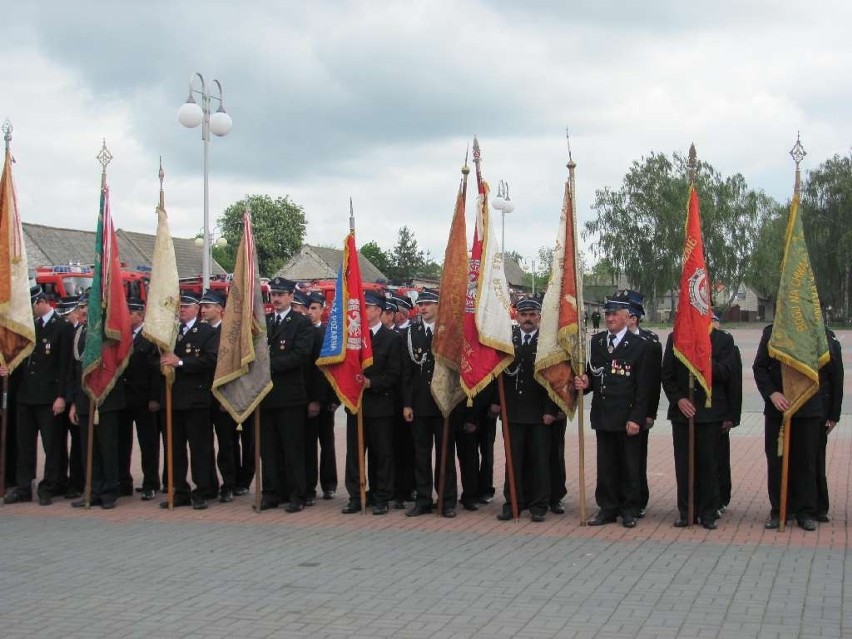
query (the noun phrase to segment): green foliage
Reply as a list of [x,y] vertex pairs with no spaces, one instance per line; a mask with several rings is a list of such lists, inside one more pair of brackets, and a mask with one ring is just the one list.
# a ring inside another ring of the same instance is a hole
[[[591,247],[594,255],[616,275],[625,274],[631,285],[646,296],[646,308],[653,313],[657,300],[678,288],[681,271],[688,194],[687,161],[681,154],[674,153],[671,159],[660,153],[652,153],[649,157],[633,162],[619,190],[603,189],[597,191],[594,206],[598,218],[585,223],[583,238],[596,238]],[[762,224],[775,203],[765,195],[749,190],[744,178],[738,174],[724,178],[707,163],[698,162],[695,185],[701,202],[702,233],[709,274],[716,288],[730,293],[713,301],[725,308],[742,282]]]
[[371,262],[383,273],[388,277],[391,267],[391,257],[374,241],[370,241],[359,248],[359,252]]
[[[247,197],[251,212],[252,225],[261,276],[272,276],[301,247],[305,234],[307,224],[303,208],[289,200],[288,196],[274,198],[265,194],[254,194]],[[224,250],[225,255],[231,256],[232,264],[243,230],[243,215],[246,204],[246,198],[232,204],[224,211],[217,221],[218,227],[228,243]]]
[[852,155],[844,157],[836,155],[827,160],[815,170],[809,172],[802,194],[801,213],[810,259],[815,272],[818,288],[824,308],[830,307],[834,310],[828,315],[849,318],[852,314],[850,306],[850,280],[852,273]]
[[405,282],[409,282],[416,276],[421,273],[426,263],[424,254],[419,249],[412,230],[404,226],[399,229],[397,242],[390,255],[391,264],[387,274],[392,282],[400,284]]

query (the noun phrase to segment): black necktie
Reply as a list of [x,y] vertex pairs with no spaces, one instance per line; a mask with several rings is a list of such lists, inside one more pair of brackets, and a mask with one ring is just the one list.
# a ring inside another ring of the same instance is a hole
[[40,317],[38,321],[39,325],[39,328],[44,328],[45,324],[44,319],[43,317]]
[[425,333],[427,338],[431,338],[432,336],[432,330],[431,328],[427,326],[426,329]]
[[611,354],[612,353],[615,347],[615,345],[616,335],[615,335],[611,333],[609,335],[609,345],[608,350]]
[[277,329],[280,325],[282,320],[280,315],[276,314],[275,320],[274,323],[274,327]]
[[181,323],[179,329],[179,338],[181,339],[184,337],[186,330],[187,327],[185,323]]
[[525,346],[529,346],[531,339],[531,334],[525,334],[523,344]]

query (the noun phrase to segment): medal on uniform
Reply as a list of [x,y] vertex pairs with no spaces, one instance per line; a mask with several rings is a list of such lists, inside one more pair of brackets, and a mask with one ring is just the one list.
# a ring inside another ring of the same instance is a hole
[[50,354],[51,347],[51,343],[49,341],[45,340],[44,339],[45,349],[45,354],[48,355]]

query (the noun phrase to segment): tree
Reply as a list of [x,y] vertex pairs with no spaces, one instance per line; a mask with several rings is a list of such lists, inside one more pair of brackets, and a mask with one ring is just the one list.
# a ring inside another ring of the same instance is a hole
[[837,154],[809,173],[802,192],[801,213],[805,236],[823,308],[832,308],[831,315],[849,318],[852,314],[850,303],[852,283],[852,155],[843,158]]
[[783,254],[786,225],[790,206],[785,207],[778,205],[775,210],[765,222],[759,233],[752,259],[749,264],[744,281],[762,297],[774,299],[777,293],[780,282],[780,271]]
[[[658,298],[677,289],[681,271],[688,190],[687,163],[683,156],[675,152],[671,159],[660,153],[652,153],[649,157],[633,162],[618,192],[607,187],[597,191],[594,207],[598,217],[586,223],[583,238],[596,237],[591,248],[596,257],[605,259],[615,270],[615,275],[625,274],[633,287],[641,291],[646,297],[646,309],[653,315]],[[734,296],[742,281],[763,222],[771,212],[774,202],[765,195],[750,190],[740,174],[724,178],[707,163],[699,162],[696,168],[696,186],[701,202],[702,231],[709,274],[716,290],[728,292],[715,302],[724,308]]]
[[409,282],[424,269],[425,263],[423,252],[418,249],[417,242],[412,231],[406,225],[399,229],[397,242],[390,255],[391,263],[388,274],[391,280],[396,283]]
[[[258,258],[260,275],[271,276],[301,247],[305,234],[307,224],[303,208],[299,205],[294,203],[286,196],[274,198],[264,193],[246,196],[250,207],[255,246]],[[228,206],[217,221],[218,228],[229,244],[224,249],[225,254],[234,258],[243,230],[243,215],[247,199],[243,199]]]
[[371,262],[384,274],[389,277],[392,267],[391,258],[375,241],[371,241],[360,247],[359,252]]

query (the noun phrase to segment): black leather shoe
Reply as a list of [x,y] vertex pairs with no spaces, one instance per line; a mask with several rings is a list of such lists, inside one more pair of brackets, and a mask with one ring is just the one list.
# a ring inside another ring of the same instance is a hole
[[208,504],[205,498],[198,497],[191,500],[192,508],[194,510],[204,510],[208,508]]
[[[78,499],[80,500],[72,501],[70,505],[73,508],[86,508],[86,503],[85,499]],[[90,506],[92,507],[97,506],[102,504],[101,500],[97,498],[92,498],[90,501]]]
[[607,517],[598,512],[594,517],[587,521],[587,526],[600,526],[616,522],[616,517]]
[[10,504],[32,502],[32,494],[30,493],[16,491],[12,490],[7,493],[4,498],[4,504]]
[[141,500],[145,501],[149,501],[154,499],[156,495],[156,490],[143,490],[141,494]]
[[479,502],[480,504],[484,504],[485,505],[490,504],[493,500],[493,496],[486,496],[488,495],[480,497]]
[[456,512],[454,507],[445,507],[442,511],[442,517],[447,518],[455,518],[456,516]]
[[814,531],[818,528],[816,522],[813,518],[808,517],[804,517],[800,519],[799,518],[798,523],[799,527],[804,530],[809,532]]
[[513,519],[513,517],[511,509],[504,509],[499,513],[497,514],[496,518],[501,521],[509,521]]
[[405,513],[407,517],[415,517],[432,513],[432,506],[428,505],[415,503],[416,504]]
[[710,530],[715,530],[719,527],[718,526],[715,520],[703,520],[702,525],[705,529]]
[[101,508],[105,510],[115,509],[117,504],[117,502],[113,500],[109,500],[111,501],[105,501],[101,503]]
[[341,510],[342,514],[352,514],[361,512],[361,506],[360,502],[354,500],[350,500]]
[[773,529],[777,529],[779,526],[779,516],[770,516],[764,524],[764,528],[769,530]]
[[52,499],[50,496],[46,495],[39,495],[38,498],[38,502],[40,506],[48,506],[52,504]]
[[373,515],[386,515],[389,511],[387,503],[376,503],[373,507]]
[[260,509],[261,511],[277,509],[279,506],[279,502],[273,500],[261,499]]
[[636,518],[632,516],[624,516],[622,519],[623,527],[628,528],[635,528],[637,524]]
[[290,513],[295,513],[304,510],[305,506],[304,504],[295,502],[289,502],[285,508],[284,507],[285,512]]
[[219,496],[219,501],[222,503],[229,503],[233,501],[233,492],[229,489],[222,489]]
[[235,496],[242,496],[248,494],[249,490],[247,487],[236,487],[233,492],[234,497]]
[[545,520],[545,514],[543,513],[532,513],[531,516],[531,521],[534,522],[538,523],[546,521]]
[[310,507],[314,506],[316,503],[316,499],[313,497],[308,497],[310,498],[306,498],[304,506]]
[[560,501],[550,505],[550,511],[556,514],[565,514],[564,502]]
[[334,498],[335,496],[335,491],[333,490],[326,490],[324,491],[323,492],[323,499],[326,500],[330,500]]
[[641,519],[645,517],[646,513],[646,509],[645,508],[641,508],[643,509],[640,509],[636,516],[637,518]]
[[719,507],[718,512],[721,514],[723,514],[727,512],[728,505],[727,504],[723,504]]
[[824,512],[820,512],[822,513],[817,513],[815,516],[815,520],[820,523],[828,523],[830,522],[830,518],[828,514]]
[[395,499],[392,503],[392,508],[396,510],[402,510],[406,508],[404,499]]
[[463,502],[460,502],[465,510],[472,511],[478,511],[479,507],[478,506],[475,502],[465,501],[461,501]]
[[680,528],[684,528],[688,526],[688,522],[686,518],[680,517],[682,518],[679,518],[673,523],[673,527]]
[[[174,508],[190,506],[191,502],[187,499],[175,499],[173,504]],[[160,508],[167,509],[169,508],[168,500],[160,502]]]
[[64,499],[76,499],[82,496],[82,491],[75,488],[69,488],[64,494]]

